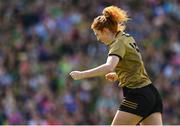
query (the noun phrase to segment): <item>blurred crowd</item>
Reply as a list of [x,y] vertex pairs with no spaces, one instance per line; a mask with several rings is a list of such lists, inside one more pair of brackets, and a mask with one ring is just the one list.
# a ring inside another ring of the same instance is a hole
[[11,125],[15,124],[34,125],[70,124],[74,125],[87,124],[96,124],[101,125],[106,124],[110,124],[119,106],[122,99],[122,89],[117,86],[117,82],[113,83],[106,81],[104,77],[99,77],[75,81],[69,76],[69,72],[73,70],[84,70],[98,66],[105,62],[108,51],[106,46],[97,41],[95,36],[90,28],[91,23],[96,16],[100,15],[105,6],[115,5],[127,11],[131,19],[127,24],[126,32],[134,36],[141,51],[145,66],[150,77],[154,84],[158,89],[163,99],[164,110],[163,111],[163,124],[180,124],[180,24],[180,2],[177,0],[87,0],[1,0],[0,3],[0,124],[7,124]]

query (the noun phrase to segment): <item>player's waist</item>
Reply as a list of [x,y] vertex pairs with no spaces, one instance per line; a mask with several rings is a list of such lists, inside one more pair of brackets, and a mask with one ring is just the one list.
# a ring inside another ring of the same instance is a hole
[[120,83],[119,82],[119,86],[124,88],[124,87],[132,89],[145,87],[146,86],[152,83],[151,81],[147,79],[148,80],[137,82],[126,82],[122,83],[124,82]]

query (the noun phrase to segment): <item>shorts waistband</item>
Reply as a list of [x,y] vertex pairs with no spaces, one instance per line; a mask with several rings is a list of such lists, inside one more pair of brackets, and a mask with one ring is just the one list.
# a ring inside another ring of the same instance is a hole
[[141,90],[147,88],[152,88],[154,86],[151,84],[149,84],[145,86],[140,88],[134,88],[122,87],[123,91],[123,93],[125,96],[128,92],[133,91]]
[[134,88],[122,87],[122,89],[127,90],[133,90],[145,88],[150,87],[152,86],[152,82],[151,84],[149,84],[139,88]]

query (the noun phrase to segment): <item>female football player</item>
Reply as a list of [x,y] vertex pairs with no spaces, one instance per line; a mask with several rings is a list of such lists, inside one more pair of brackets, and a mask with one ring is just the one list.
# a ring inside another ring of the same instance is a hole
[[[118,79],[120,88],[122,86],[124,98],[121,103],[112,122],[112,125],[134,125],[138,124],[147,125],[162,125],[162,101],[160,96],[157,90],[153,85],[146,72],[141,56],[139,49],[133,37],[125,33],[124,34],[125,26],[125,22],[127,22],[129,18],[128,17],[126,11],[114,6],[110,6],[105,8],[102,15],[95,18],[91,26],[98,40],[99,40],[103,43],[109,47],[109,51],[106,63],[103,64],[95,68],[83,71],[72,71],[70,74],[74,80],[76,80],[93,77],[105,75],[108,80],[114,81]],[[115,71],[115,73],[111,72]]]

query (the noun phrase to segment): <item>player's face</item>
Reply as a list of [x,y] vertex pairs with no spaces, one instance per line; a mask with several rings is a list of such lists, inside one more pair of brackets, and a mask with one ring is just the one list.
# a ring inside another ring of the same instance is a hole
[[96,35],[98,41],[103,41],[101,40],[102,38],[102,33],[98,30],[94,30],[94,34]]

